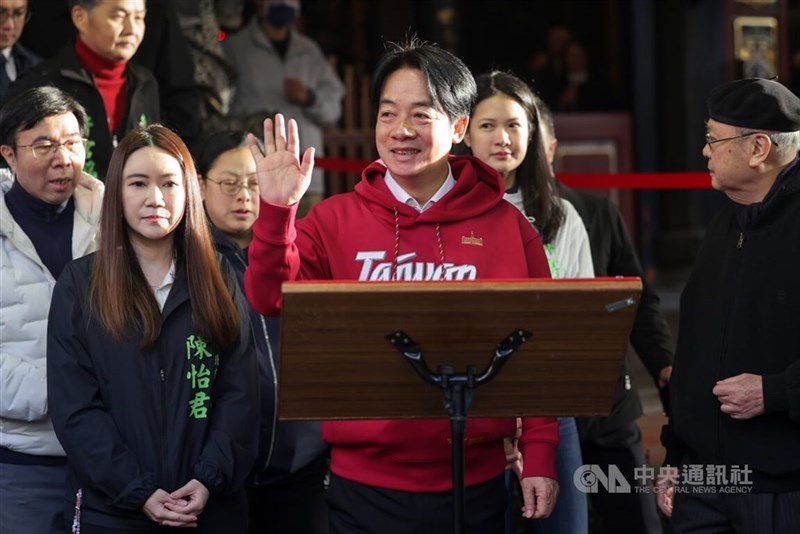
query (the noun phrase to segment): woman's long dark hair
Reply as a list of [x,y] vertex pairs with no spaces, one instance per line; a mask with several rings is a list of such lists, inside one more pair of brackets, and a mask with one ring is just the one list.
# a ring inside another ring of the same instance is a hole
[[92,311],[102,325],[115,339],[123,340],[135,334],[141,336],[140,348],[151,348],[161,332],[161,314],[154,296],[150,289],[130,241],[129,228],[124,217],[122,194],[124,183],[123,169],[131,154],[144,147],[154,147],[164,151],[178,161],[182,170],[183,185],[186,191],[186,205],[183,217],[174,231],[174,243],[176,266],[186,272],[194,322],[200,335],[220,350],[233,344],[239,334],[238,314],[229,289],[222,276],[203,207],[193,159],[182,140],[172,131],[158,123],[144,128],[136,129],[125,136],[113,153],[106,177],[98,249],[90,281],[89,302]]
[[473,111],[484,100],[499,94],[509,97],[518,103],[525,111],[528,119],[531,136],[525,158],[516,170],[515,178],[523,199],[523,204],[526,215],[534,217],[536,227],[540,233],[544,243],[550,243],[555,237],[565,218],[565,213],[561,204],[557,185],[546,157],[538,120],[538,113],[533,92],[526,83],[512,74],[499,71],[493,71],[476,77],[477,89],[477,98]]

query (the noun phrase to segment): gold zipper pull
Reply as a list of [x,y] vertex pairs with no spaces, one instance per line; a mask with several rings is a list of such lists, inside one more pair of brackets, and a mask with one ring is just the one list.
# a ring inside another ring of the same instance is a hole
[[740,231],[739,238],[737,244],[737,249],[741,249],[743,245],[744,235],[743,231]]

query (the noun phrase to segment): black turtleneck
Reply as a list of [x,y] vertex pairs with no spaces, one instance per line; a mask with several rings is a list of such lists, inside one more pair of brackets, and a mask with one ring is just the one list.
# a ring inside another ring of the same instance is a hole
[[735,204],[734,207],[736,219],[741,229],[745,231],[749,230],[761,217],[778,203],[784,192],[789,184],[788,177],[796,165],[800,165],[800,158],[797,157],[781,171],[762,202],[746,205]]
[[72,235],[74,216],[74,201],[73,196],[63,204],[57,205],[49,204],[31,195],[15,180],[11,188],[5,196],[6,203],[13,218],[32,242],[41,260],[56,280],[66,265],[72,258]]

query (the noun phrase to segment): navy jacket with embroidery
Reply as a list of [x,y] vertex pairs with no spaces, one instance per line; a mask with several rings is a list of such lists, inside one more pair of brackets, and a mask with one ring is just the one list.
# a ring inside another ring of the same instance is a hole
[[55,285],[49,318],[47,350],[49,407],[56,433],[68,456],[67,498],[74,505],[78,490],[82,490],[81,517],[86,523],[117,528],[146,528],[154,526],[141,510],[146,500],[159,488],[171,493],[196,478],[212,492],[199,523],[242,509],[244,481],[251,470],[257,454],[257,430],[260,416],[257,363],[246,302],[227,263],[221,261],[224,275],[239,310],[240,334],[237,343],[222,352],[201,342],[193,320],[185,268],[178,264],[174,281],[162,313],[162,330],[152,349],[139,349],[137,335],[120,342],[111,337],[88,310],[88,287],[95,254],[70,262]]

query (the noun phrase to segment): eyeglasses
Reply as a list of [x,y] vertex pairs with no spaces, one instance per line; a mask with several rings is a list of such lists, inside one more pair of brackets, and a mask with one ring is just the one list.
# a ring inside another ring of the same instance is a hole
[[[222,193],[229,196],[237,196],[244,187],[250,192],[257,195],[259,191],[259,184],[257,180],[253,178],[245,180],[239,180],[227,179],[215,180],[209,177],[206,178],[206,179],[219,185]],[[247,175],[251,177],[256,175]]]
[[70,155],[78,156],[84,154],[87,139],[82,138],[78,139],[73,139],[58,143],[47,141],[40,142],[28,145],[16,145],[17,148],[30,148],[34,158],[43,159],[54,156],[59,148],[64,147]]
[[31,19],[32,12],[25,9],[19,9],[12,11],[5,9],[0,9],[0,24],[4,24],[10,17],[16,24],[22,23],[26,23]]
[[767,136],[774,147],[778,147],[779,145],[774,136],[762,131],[754,131],[739,135],[725,138],[717,139],[714,138],[708,133],[705,134],[705,141],[709,146],[709,148],[713,148],[713,144],[719,143],[725,141],[747,137],[752,135],[761,134]]
[[718,139],[716,139],[708,133],[705,134],[705,142],[710,146],[725,141],[737,139],[757,134],[763,132],[751,132],[745,133],[740,135]]

